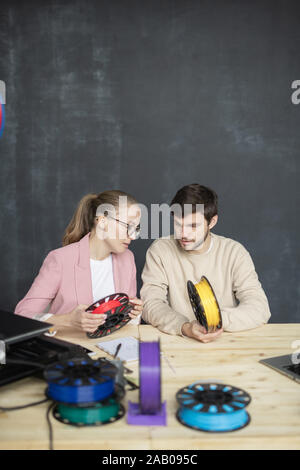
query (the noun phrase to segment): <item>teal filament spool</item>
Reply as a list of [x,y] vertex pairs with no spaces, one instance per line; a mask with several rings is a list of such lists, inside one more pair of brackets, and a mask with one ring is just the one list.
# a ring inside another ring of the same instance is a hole
[[118,401],[113,398],[110,398],[101,403],[96,403],[92,406],[88,407],[80,407],[58,403],[54,409],[53,412],[54,417],[63,423],[78,426],[86,426],[101,425],[114,422],[119,419],[124,415],[124,408]]

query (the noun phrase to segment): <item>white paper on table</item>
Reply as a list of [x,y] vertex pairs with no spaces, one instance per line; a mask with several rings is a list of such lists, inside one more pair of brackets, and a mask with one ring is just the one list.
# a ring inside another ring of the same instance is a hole
[[121,361],[133,361],[138,360],[139,356],[139,342],[135,337],[128,337],[107,341],[97,343],[97,347],[108,353],[113,357],[119,344],[122,344],[117,356]]

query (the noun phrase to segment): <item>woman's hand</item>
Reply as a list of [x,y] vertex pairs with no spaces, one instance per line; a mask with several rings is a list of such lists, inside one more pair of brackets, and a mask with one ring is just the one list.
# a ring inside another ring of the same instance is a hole
[[85,311],[88,306],[81,304],[74,308],[69,314],[70,324],[75,327],[83,329],[86,332],[90,333],[94,332],[97,328],[105,322],[107,315],[105,314],[95,314]]
[[143,307],[143,301],[141,300],[136,297],[134,298],[129,299],[129,302],[134,306],[132,310],[130,311],[129,316],[129,317],[133,319],[135,318],[142,313]]

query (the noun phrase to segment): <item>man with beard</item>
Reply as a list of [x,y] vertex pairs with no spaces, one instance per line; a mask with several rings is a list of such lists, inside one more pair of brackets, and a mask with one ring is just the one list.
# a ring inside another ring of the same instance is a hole
[[[144,302],[143,320],[166,333],[187,336],[206,343],[215,340],[221,335],[223,330],[232,332],[254,328],[266,323],[271,315],[267,298],[263,290],[250,255],[243,245],[233,239],[212,233],[211,229],[216,225],[218,218],[218,196],[212,189],[196,184],[183,186],[176,194],[171,203],[171,207],[182,208],[174,211],[174,236],[156,239],[147,251],[146,261],[142,275],[143,285],[140,296]],[[187,280],[191,280],[194,284],[198,284],[202,276],[206,277],[212,286],[219,303],[222,317],[222,327],[215,332],[209,332],[196,321],[187,290]]]

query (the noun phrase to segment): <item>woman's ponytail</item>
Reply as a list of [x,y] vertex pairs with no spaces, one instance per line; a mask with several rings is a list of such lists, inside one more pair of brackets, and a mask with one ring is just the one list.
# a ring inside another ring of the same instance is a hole
[[93,226],[94,222],[94,217],[96,208],[95,203],[98,198],[98,194],[88,194],[81,199],[73,216],[70,222],[65,231],[63,239],[63,246],[65,246],[78,241],[88,233],[90,232]]
[[128,204],[133,204],[137,203],[136,199],[127,193],[117,190],[109,190],[98,194],[88,194],[81,199],[73,216],[65,231],[63,239],[63,246],[65,246],[78,241],[91,231],[94,226],[94,220],[98,206],[105,204],[113,205],[117,209],[119,206],[120,197],[126,197]]

